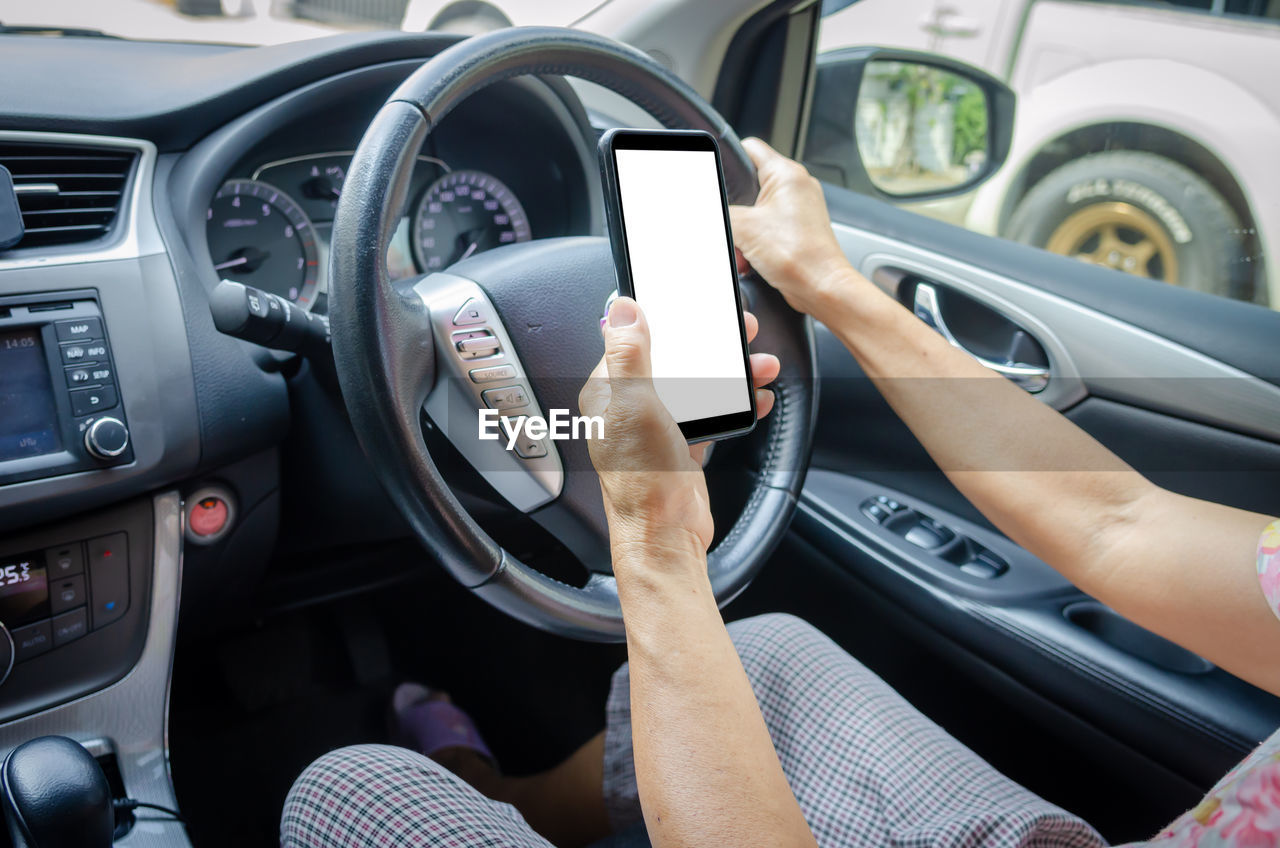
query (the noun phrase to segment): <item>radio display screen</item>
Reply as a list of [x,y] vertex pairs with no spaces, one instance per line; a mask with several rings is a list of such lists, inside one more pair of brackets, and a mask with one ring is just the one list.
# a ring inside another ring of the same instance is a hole
[[49,617],[49,586],[43,554],[35,552],[16,556],[0,557],[0,622],[11,628]]
[[18,458],[36,456],[58,451],[62,447],[52,386],[39,329],[34,327],[0,332],[0,462]]

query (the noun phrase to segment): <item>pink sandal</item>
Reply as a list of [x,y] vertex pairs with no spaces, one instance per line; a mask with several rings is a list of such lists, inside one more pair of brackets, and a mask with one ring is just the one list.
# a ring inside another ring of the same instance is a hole
[[447,748],[460,747],[474,751],[496,764],[495,758],[479,733],[472,719],[462,710],[448,700],[433,697],[434,691],[418,683],[404,683],[397,687],[392,697],[390,714],[391,736],[395,744],[418,751],[429,757]]

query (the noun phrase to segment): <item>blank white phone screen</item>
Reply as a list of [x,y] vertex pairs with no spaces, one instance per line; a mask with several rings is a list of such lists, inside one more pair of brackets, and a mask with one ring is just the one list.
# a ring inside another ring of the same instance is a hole
[[715,153],[708,151],[615,149],[616,172],[630,269],[636,298],[647,318],[652,338],[652,366],[656,391],[678,424],[750,410],[750,398],[737,313],[734,264],[725,225]]

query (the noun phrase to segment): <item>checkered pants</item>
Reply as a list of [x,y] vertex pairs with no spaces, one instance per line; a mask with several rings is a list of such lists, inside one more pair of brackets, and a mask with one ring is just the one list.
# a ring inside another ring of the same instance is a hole
[[[883,682],[817,630],[793,616],[772,614],[730,624],[729,630],[753,687],[782,766],[819,846],[899,846],[903,847],[1050,846],[1089,848],[1106,844],[1088,824],[1008,780],[922,715]],[[514,807],[488,799],[431,760],[402,748],[364,744],[334,751],[318,759],[297,779],[285,803],[280,835],[285,848],[351,848],[377,846],[549,846],[526,823]],[[632,757],[628,672],[625,665],[615,674],[608,704],[603,792],[616,829],[623,830],[642,820]]]

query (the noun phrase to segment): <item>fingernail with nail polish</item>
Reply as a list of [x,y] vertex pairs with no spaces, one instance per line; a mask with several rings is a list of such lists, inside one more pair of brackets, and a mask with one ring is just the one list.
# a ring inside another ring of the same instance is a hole
[[635,323],[637,319],[637,311],[635,302],[629,299],[618,299],[611,305],[608,315],[608,319],[610,327],[624,327]]

